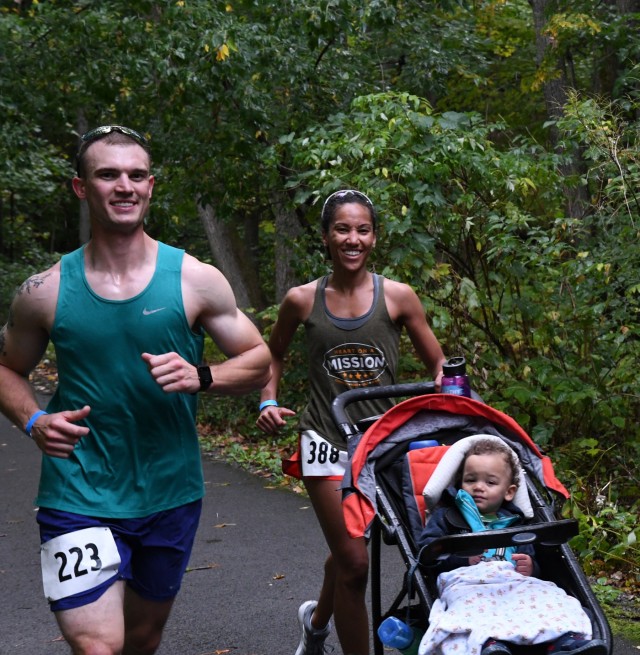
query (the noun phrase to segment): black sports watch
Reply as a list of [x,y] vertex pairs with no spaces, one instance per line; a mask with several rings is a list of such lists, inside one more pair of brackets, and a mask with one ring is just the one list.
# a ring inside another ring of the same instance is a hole
[[199,391],[206,391],[213,384],[213,379],[210,366],[205,365],[201,366],[197,366],[197,372],[200,384],[200,387]]

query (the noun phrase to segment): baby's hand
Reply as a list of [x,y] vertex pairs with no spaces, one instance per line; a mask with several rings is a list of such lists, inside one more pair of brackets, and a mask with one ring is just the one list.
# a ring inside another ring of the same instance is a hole
[[515,570],[519,573],[527,577],[532,575],[533,569],[533,561],[530,555],[524,554],[517,554],[512,555],[512,560],[514,564]]

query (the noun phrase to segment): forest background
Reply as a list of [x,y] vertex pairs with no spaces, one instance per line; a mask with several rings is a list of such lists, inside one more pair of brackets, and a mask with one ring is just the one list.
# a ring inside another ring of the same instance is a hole
[[[128,124],[150,137],[156,184],[148,232],[218,266],[231,281],[239,303],[268,334],[284,291],[327,270],[319,240],[319,212],[324,196],[342,187],[366,191],[380,211],[381,227],[374,263],[377,272],[410,284],[421,297],[429,320],[447,355],[465,355],[474,388],[489,404],[513,416],[554,459],[558,474],[573,494],[563,511],[580,519],[581,535],[572,542],[602,601],[637,603],[640,584],[638,537],[640,434],[639,358],[640,254],[640,160],[640,0],[244,0],[73,1],[0,0],[0,319],[5,322],[11,297],[23,280],[90,238],[87,217],[69,190],[80,133],[100,124]],[[203,446],[221,448],[228,458],[278,476],[280,454],[294,446],[294,425],[278,440],[267,440],[255,428],[258,397],[202,401]],[[297,342],[279,402],[299,410],[305,400],[304,346]],[[425,378],[405,343],[401,380]]]

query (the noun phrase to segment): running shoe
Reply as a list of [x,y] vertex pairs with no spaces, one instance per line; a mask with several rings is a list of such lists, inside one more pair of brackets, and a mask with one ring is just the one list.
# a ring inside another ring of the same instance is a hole
[[300,642],[296,651],[295,655],[323,655],[325,652],[325,642],[330,632],[331,628],[330,623],[321,630],[314,629],[311,624],[311,618],[317,605],[317,601],[307,601],[301,605],[298,611],[298,619],[302,632]]

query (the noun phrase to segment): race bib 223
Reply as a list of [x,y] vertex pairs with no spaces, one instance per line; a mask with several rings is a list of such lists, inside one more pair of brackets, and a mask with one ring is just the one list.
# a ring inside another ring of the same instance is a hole
[[121,561],[115,541],[110,529],[103,527],[92,527],[61,535],[41,545],[41,562],[44,592],[49,601],[54,601],[92,589],[116,575]]

